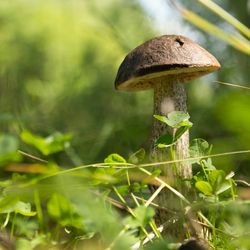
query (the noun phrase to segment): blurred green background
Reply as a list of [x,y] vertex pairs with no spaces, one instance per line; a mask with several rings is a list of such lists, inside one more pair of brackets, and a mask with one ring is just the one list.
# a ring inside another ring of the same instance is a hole
[[[73,134],[71,155],[74,160],[70,161],[63,159],[63,163],[70,166],[85,163],[102,161],[109,153],[116,152],[126,156],[141,147],[147,148],[152,123],[153,97],[151,91],[133,93],[119,92],[114,89],[114,81],[118,67],[126,54],[139,44],[152,37],[164,34],[182,34],[196,41],[217,57],[222,66],[220,71],[186,85],[189,98],[189,112],[194,126],[191,131],[191,138],[202,137],[214,145],[213,153],[231,151],[250,148],[250,92],[212,82],[218,80],[247,86],[250,82],[250,58],[213,36],[199,30],[184,20],[168,1],[130,0],[106,0],[102,1],[92,0],[52,1],[36,0],[0,1],[0,133],[18,136],[25,129],[42,136],[47,136],[56,131]],[[250,27],[250,5],[248,0],[234,1],[215,1],[246,25]],[[229,156],[215,159],[218,168],[235,169],[239,173],[245,174],[250,163],[249,156]],[[181,1],[189,9],[201,15],[225,30],[234,33],[231,27],[195,1]]]

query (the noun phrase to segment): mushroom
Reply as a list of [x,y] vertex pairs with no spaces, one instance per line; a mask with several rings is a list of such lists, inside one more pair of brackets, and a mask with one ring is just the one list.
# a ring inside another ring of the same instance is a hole
[[[183,82],[184,83],[212,72],[219,69],[220,65],[216,58],[203,48],[188,38],[178,35],[164,35],[150,40],[137,47],[128,54],[120,65],[115,81],[115,88],[119,90],[130,91],[137,91],[150,89],[154,89],[154,114],[166,116],[173,111],[187,111],[187,99]],[[166,125],[155,119],[153,122],[151,141],[151,154],[155,156],[155,152],[160,155],[155,147],[155,143],[159,136],[164,134],[168,129]],[[188,131],[176,142],[176,158],[183,159],[188,157],[189,139]],[[192,169],[189,163],[179,163],[177,173],[183,178],[188,178],[192,176]],[[167,165],[161,168],[163,176],[170,177],[174,177],[173,170],[172,173]],[[164,196],[161,200],[161,205],[166,204]]]

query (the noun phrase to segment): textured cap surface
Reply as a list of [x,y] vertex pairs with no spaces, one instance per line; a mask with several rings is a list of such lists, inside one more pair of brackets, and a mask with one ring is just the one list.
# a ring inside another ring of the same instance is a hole
[[157,78],[168,77],[180,82],[186,82],[219,69],[220,65],[214,56],[194,42],[186,37],[174,35],[166,35],[154,38],[144,43],[133,50],[125,57],[119,68],[115,81],[115,87],[120,90],[133,91],[143,90],[152,88]]

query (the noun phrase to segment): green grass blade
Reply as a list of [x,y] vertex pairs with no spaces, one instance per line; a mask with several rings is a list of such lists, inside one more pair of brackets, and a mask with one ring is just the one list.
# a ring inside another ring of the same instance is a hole
[[233,87],[240,88],[241,89],[250,90],[250,87],[245,86],[236,84],[229,83],[220,81],[215,81],[213,82],[228,86]]
[[225,41],[235,48],[245,53],[250,55],[250,42],[244,38],[229,34],[225,32],[221,29],[216,26],[198,15],[184,8],[179,9],[181,10],[182,16],[194,25],[207,32],[212,34]]
[[213,12],[215,13],[238,30],[240,32],[247,37],[250,38],[250,29],[226,11],[218,5],[211,0],[196,0],[199,2],[209,9]]

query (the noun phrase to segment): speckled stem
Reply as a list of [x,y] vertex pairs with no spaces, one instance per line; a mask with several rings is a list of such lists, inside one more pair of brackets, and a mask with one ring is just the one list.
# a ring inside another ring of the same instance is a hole
[[[159,79],[154,88],[154,114],[167,116],[171,111],[187,111],[187,99],[184,84],[178,83],[176,79],[167,78],[169,79]],[[188,189],[188,184],[181,180],[192,177],[192,169],[190,164],[186,162],[181,162],[181,163],[169,165],[159,166],[161,170],[161,175],[168,183],[174,187],[178,187],[178,190],[184,194]],[[156,148],[155,143],[159,137],[167,132],[172,133],[176,132],[171,128],[168,127],[163,123],[155,119],[154,118],[151,141],[151,157],[153,161],[173,160],[169,149],[165,150]],[[157,195],[157,202],[161,207],[176,211],[181,211],[181,205],[179,200],[173,193],[166,189],[164,189]],[[158,225],[159,224],[170,223],[170,225],[172,232],[167,229],[167,234],[171,234],[176,237],[180,237],[180,231],[184,232],[184,230],[181,223],[177,223],[179,228],[174,228],[171,221],[173,214],[169,213],[162,209],[157,209],[155,218]],[[175,146],[175,159],[180,159],[187,158],[189,155],[188,151],[189,145],[189,135],[188,130],[178,141]],[[152,186],[150,190],[154,191],[157,187]]]
[[[175,111],[182,111],[187,112],[187,99],[184,84],[180,83],[173,79],[161,79],[155,84],[154,93],[154,114],[162,115],[167,116],[170,112]],[[155,119],[154,118],[153,125],[151,141],[151,151],[152,155],[158,154],[156,155],[162,154],[162,149],[155,148],[155,142],[159,137],[167,132],[172,134],[174,131],[163,123]],[[175,159],[181,159],[186,158],[189,156],[188,152],[189,144],[189,135],[188,130],[178,141],[175,146]],[[192,176],[192,170],[190,164],[185,162],[178,164],[177,174],[181,177],[188,178]],[[165,166],[162,170],[164,175],[167,167]]]

